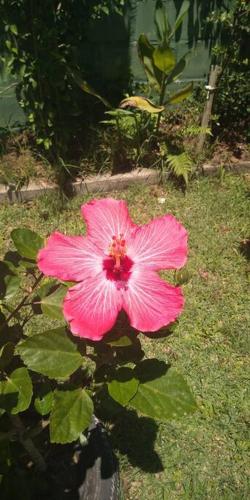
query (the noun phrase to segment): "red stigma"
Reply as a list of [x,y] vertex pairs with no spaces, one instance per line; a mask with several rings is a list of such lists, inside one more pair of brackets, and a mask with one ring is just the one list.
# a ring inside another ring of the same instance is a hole
[[118,236],[120,237],[112,236],[112,242],[109,246],[109,256],[113,258],[114,260],[114,270],[115,272],[119,272],[121,267],[121,262],[124,258],[126,255],[126,242],[124,238],[123,240],[123,233]]

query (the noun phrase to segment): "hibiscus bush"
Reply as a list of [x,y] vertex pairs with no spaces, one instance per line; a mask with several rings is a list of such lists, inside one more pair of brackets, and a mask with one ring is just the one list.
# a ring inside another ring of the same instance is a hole
[[[150,334],[154,343],[154,333],[161,329],[161,334],[181,313],[184,301],[180,287],[167,284],[157,273],[160,269],[179,269],[185,264],[187,256],[187,231],[171,214],[161,217],[144,226],[138,226],[131,221],[125,202],[111,199],[93,200],[82,206],[82,213],[87,225],[87,236],[68,236],[55,232],[46,240],[28,228],[17,228],[10,234],[16,251],[8,251],[1,263],[0,318],[0,369],[1,373],[0,390],[1,442],[5,444],[5,470],[12,465],[11,443],[19,441],[38,468],[45,469],[46,465],[43,454],[44,441],[38,437],[41,432],[47,433],[51,443],[66,444],[83,438],[96,412],[114,400],[118,409],[132,409],[145,416],[163,421],[180,417],[195,411],[196,404],[190,389],[180,373],[160,360],[145,359],[140,340],[141,333]],[[52,328],[46,330],[46,323],[52,324]]]

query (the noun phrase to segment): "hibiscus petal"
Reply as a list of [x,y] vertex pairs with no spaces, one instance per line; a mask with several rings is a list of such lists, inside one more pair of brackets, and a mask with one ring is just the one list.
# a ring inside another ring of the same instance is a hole
[[62,280],[75,281],[80,281],[91,275],[96,275],[102,268],[103,255],[97,247],[90,241],[88,239],[81,236],[66,236],[58,232],[54,232],[49,238],[45,247],[38,252],[38,267],[45,275],[52,276]]
[[172,286],[164,281],[155,273],[150,270],[146,272],[144,270],[137,267],[133,272],[128,282],[127,290],[124,291],[123,302],[123,307],[128,315],[132,326],[137,329],[143,332],[151,332],[156,331],[174,321],[181,312],[184,304],[184,299],[180,288]]
[[116,287],[115,283],[106,279],[104,274],[100,273],[98,276],[89,278],[85,281],[69,289],[64,300],[63,310],[65,318],[70,324],[71,332],[75,335],[93,340],[99,340],[111,329],[115,322],[122,305],[121,296],[121,292]]
[[124,240],[128,239],[131,232],[136,226],[131,220],[129,215],[127,206],[125,201],[121,200],[117,200],[110,198],[105,198],[107,199],[94,200],[86,204],[81,207],[82,214],[87,223],[87,234],[97,246],[105,252],[108,253],[109,243],[110,245],[113,236],[118,236],[122,233]]
[[128,249],[128,255],[134,262],[155,270],[179,268],[185,264],[187,259],[187,232],[183,226],[171,215],[168,215],[155,219],[151,222],[134,230]]

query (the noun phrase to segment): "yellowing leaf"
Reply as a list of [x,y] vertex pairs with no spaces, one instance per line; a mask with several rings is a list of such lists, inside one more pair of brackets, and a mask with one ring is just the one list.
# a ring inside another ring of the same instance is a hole
[[151,114],[154,113],[159,113],[163,111],[164,110],[164,106],[157,106],[148,99],[144,97],[138,96],[131,96],[122,100],[119,106],[121,108],[131,107],[139,109],[142,111],[145,111]]
[[154,50],[153,55],[153,60],[156,67],[166,74],[168,74],[172,71],[176,64],[176,61],[175,56],[171,48],[167,46],[165,47],[163,46],[159,46]]

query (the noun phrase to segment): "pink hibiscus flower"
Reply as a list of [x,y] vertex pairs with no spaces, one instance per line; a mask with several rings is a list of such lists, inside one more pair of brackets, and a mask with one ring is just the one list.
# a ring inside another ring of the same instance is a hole
[[137,226],[131,221],[126,202],[112,199],[92,200],[80,208],[87,225],[87,236],[66,236],[58,232],[53,233],[49,238],[45,247],[38,253],[38,266],[44,274],[61,280],[78,282],[68,290],[63,306],[63,312],[73,334],[93,340],[100,340],[113,326],[120,311],[125,310],[133,327],[142,332],[153,332],[174,321],[182,311],[184,299],[180,288],[172,286],[161,279],[156,272],[162,269],[178,269],[185,264],[187,256],[187,233],[183,226],[171,215],[160,217],[143,226]]

